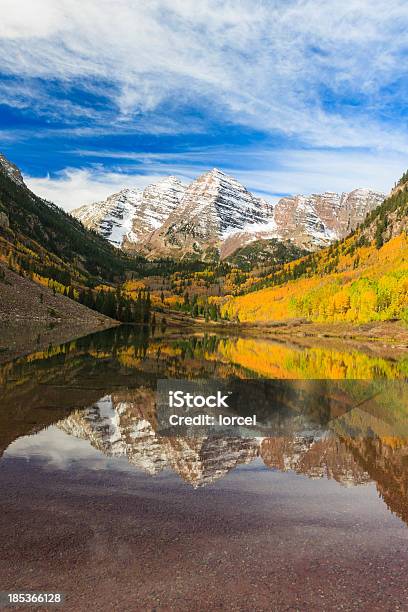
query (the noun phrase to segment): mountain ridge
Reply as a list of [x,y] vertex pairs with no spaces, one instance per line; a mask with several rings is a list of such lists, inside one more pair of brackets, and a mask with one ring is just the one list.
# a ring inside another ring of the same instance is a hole
[[144,190],[133,188],[125,188],[109,196],[105,200],[82,206],[72,210],[71,214],[78,219],[88,228],[96,231],[108,240],[115,246],[120,247],[124,246],[124,250],[131,250],[132,246],[140,241],[142,237],[160,227],[179,202],[183,194],[185,187],[181,181],[175,176],[168,176],[161,179],[155,183],[147,186]]
[[217,249],[222,260],[253,241],[272,239],[293,243],[296,247],[310,251],[327,246],[334,241],[342,238],[364,220],[365,216],[379,205],[386,195],[367,188],[360,188],[339,194],[335,192],[326,192],[319,194],[288,196],[281,198],[275,205],[251,193],[239,181],[214,167],[186,185],[173,176],[165,177],[142,190],[126,189],[110,196],[104,201],[74,209],[71,213],[84,222],[86,226],[98,231],[115,245],[130,253],[140,253],[151,259],[166,257],[181,259],[187,256],[205,259],[207,249]]

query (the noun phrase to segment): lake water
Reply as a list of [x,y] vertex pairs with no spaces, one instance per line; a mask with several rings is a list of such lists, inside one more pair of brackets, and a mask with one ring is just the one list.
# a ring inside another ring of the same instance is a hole
[[[124,326],[31,354],[0,366],[0,480],[1,491],[0,552],[0,590],[60,591],[66,594],[65,610],[408,610],[408,394],[406,390],[407,358],[390,359],[356,350],[307,346],[265,339],[198,334],[190,337],[174,332],[152,337],[142,330]],[[227,381],[243,394],[236,410],[241,414],[259,413],[257,431],[233,431],[226,435],[160,435],[156,399],[157,380],[172,379]]]

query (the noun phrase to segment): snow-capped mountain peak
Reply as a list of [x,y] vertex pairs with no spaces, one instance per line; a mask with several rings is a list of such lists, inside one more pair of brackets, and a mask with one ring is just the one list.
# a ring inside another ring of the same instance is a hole
[[227,175],[218,169],[214,168],[195,179],[187,188],[179,205],[160,228],[147,237],[143,244],[150,254],[182,256],[189,253],[202,253],[207,247],[216,246],[231,232],[241,230],[250,223],[267,223],[270,219],[273,209],[271,205],[250,193],[245,187],[234,178]]
[[255,240],[272,238],[282,241],[289,241],[301,248],[311,250],[325,246],[345,236],[364,220],[367,214],[383,201],[385,195],[366,188],[360,188],[341,194],[329,191],[319,194],[288,196],[282,198],[274,205],[248,191],[238,180],[217,168],[212,168],[186,186],[175,176],[164,177],[143,189],[124,189],[110,196],[104,201],[80,207],[71,213],[87,226],[96,230],[117,246],[129,251],[139,251],[151,257],[167,256],[179,258],[188,255],[200,256],[209,248],[215,247],[220,250],[222,258],[236,249]]

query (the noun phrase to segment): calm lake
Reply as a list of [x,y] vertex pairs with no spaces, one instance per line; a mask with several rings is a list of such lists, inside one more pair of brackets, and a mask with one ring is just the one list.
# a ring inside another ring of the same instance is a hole
[[[374,352],[316,346],[247,337],[206,334],[188,335],[174,332],[152,336],[138,328],[122,326],[25,356],[0,366],[0,590],[64,592],[66,598],[65,609],[114,610],[408,610],[408,510],[408,358],[385,358]],[[227,435],[160,435],[156,402],[157,380],[174,379],[226,381],[241,392],[238,414],[259,414],[258,429],[246,433],[238,430]]]

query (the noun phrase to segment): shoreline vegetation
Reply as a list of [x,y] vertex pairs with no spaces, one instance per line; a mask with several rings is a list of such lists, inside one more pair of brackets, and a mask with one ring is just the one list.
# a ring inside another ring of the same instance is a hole
[[[408,324],[403,320],[371,321],[362,323],[350,322],[313,322],[305,318],[296,318],[274,321],[250,321],[228,320],[221,318],[213,319],[206,316],[193,316],[179,309],[161,308],[153,300],[153,307],[147,322],[152,337],[158,331],[180,330],[192,335],[203,333],[271,339],[305,346],[318,345],[324,347],[346,347],[350,350],[357,350],[390,358],[406,353],[408,349]],[[101,313],[29,278],[18,274],[0,263],[1,279],[0,304],[0,364],[34,351],[45,349],[51,344],[65,342],[121,324],[118,320]],[[131,282],[133,298],[137,303],[137,293],[140,289],[140,282]]]
[[[153,340],[162,334],[170,336],[181,333],[186,334],[190,337],[201,336],[238,337],[276,342],[306,349],[318,346],[323,349],[355,351],[392,360],[405,356],[408,351],[408,325],[402,321],[373,322],[367,324],[353,325],[345,323],[325,324],[312,323],[304,320],[295,320],[270,324],[251,324],[221,321],[217,322],[190,318],[176,313],[166,313],[166,317],[157,316],[156,326],[146,326],[148,336]],[[97,318],[72,322],[68,320],[52,321],[38,321],[20,318],[6,321],[2,320],[0,311],[0,363],[5,363],[39,350],[44,350],[55,344],[60,344],[81,338],[96,332],[123,325],[143,327],[138,324],[128,324],[109,319],[101,320]]]
[[166,316],[166,323],[169,328],[177,328],[190,329],[192,333],[200,332],[247,336],[284,341],[293,341],[304,344],[313,343],[326,344],[333,343],[357,347],[365,347],[367,351],[377,352],[386,350],[391,356],[408,351],[408,325],[403,321],[377,321],[361,324],[352,324],[344,322],[327,324],[310,322],[304,319],[296,319],[271,323],[241,323],[225,321],[206,321],[180,315],[177,311]]

